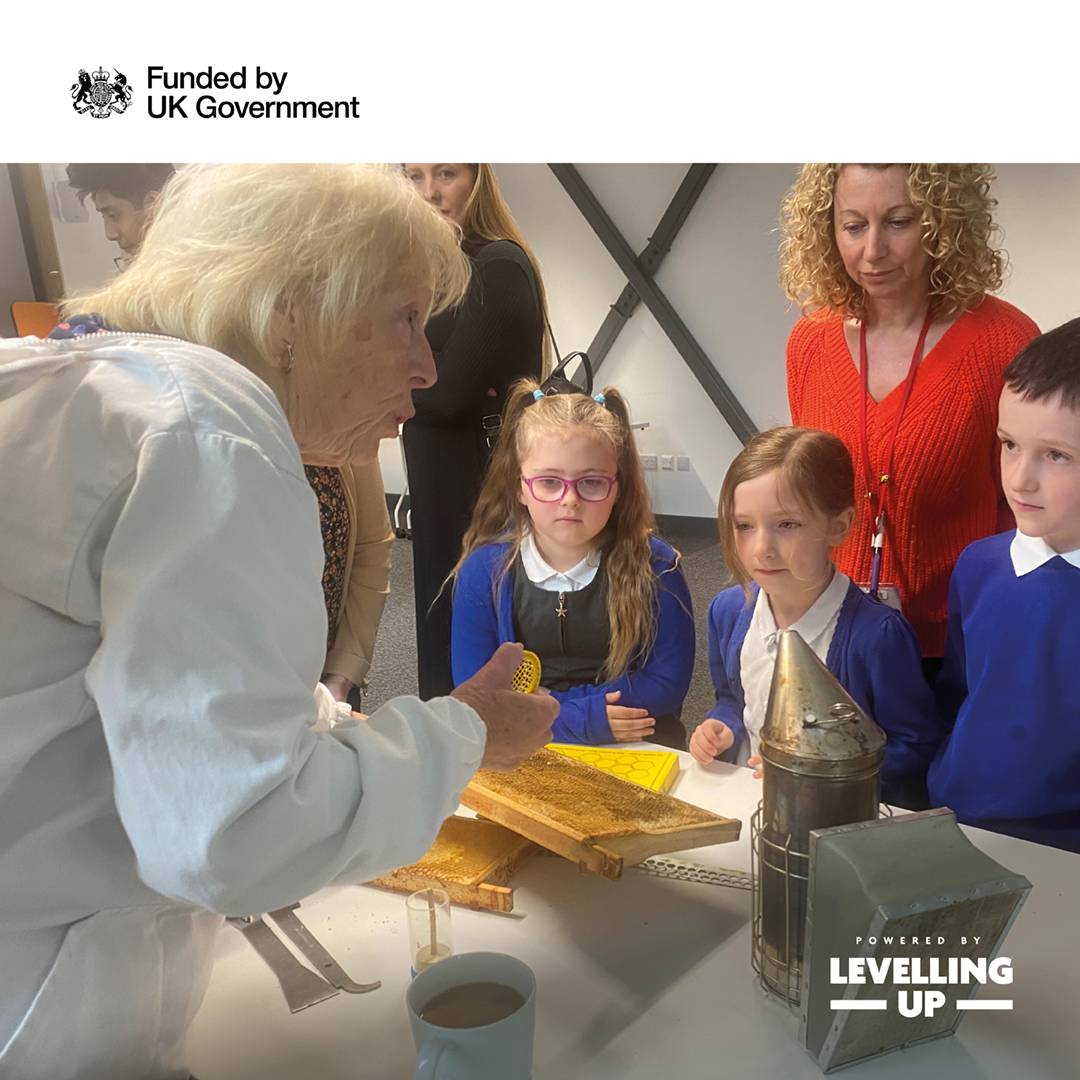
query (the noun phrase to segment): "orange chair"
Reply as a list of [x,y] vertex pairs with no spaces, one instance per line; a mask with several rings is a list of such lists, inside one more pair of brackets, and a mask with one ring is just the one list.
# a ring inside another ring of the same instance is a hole
[[44,339],[61,320],[58,306],[50,302],[23,302],[15,301],[10,306],[11,317],[17,336],[34,336]]

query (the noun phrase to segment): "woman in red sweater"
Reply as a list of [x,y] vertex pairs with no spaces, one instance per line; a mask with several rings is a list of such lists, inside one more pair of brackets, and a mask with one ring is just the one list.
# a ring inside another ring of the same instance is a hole
[[805,311],[788,339],[787,385],[793,425],[828,430],[841,438],[852,456],[860,495],[855,524],[835,559],[842,571],[906,614],[916,632],[930,676],[944,651],[948,580],[960,552],[971,542],[1014,525],[998,482],[996,412],[1004,366],[1039,332],[1034,322],[1013,306],[988,294],[1001,288],[1004,254],[994,246],[990,168],[978,165],[918,164],[904,165],[804,164],[782,208],[781,286]]

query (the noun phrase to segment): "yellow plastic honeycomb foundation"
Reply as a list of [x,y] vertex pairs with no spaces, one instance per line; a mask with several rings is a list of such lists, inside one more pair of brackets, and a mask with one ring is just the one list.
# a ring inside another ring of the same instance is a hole
[[654,791],[665,793],[670,790],[679,774],[678,755],[669,751],[624,750],[571,744],[549,744],[547,748]]

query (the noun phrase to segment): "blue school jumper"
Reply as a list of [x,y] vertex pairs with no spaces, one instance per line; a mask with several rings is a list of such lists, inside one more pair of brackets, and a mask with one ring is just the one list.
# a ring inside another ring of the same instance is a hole
[[[836,627],[826,658],[826,666],[863,710],[884,730],[888,738],[882,770],[884,797],[900,800],[920,787],[943,735],[933,698],[922,671],[920,653],[912,629],[900,613],[865,594],[852,582],[840,609]],[[708,655],[717,699],[708,716],[721,720],[733,731],[737,740],[723,758],[733,761],[741,739],[746,738],[744,721],[745,698],[741,680],[741,651],[752,617],[759,587],[754,583],[749,603],[740,585],[720,591],[710,604],[708,620]]]
[[1018,578],[1009,553],[1015,530],[971,544],[959,558],[950,582],[948,628],[944,662],[937,684],[937,697],[949,735],[930,768],[929,787],[936,805],[948,805],[968,824],[1080,853],[1080,570],[1058,556]]
[[[607,720],[605,694],[621,690],[620,705],[647,709],[652,717],[678,713],[689,688],[694,663],[695,637],[690,594],[673,549],[659,537],[650,537],[652,566],[658,580],[657,639],[649,655],[616,680],[600,684],[586,683],[552,695],[560,702],[560,712],[552,730],[554,741],[594,745],[614,742]],[[455,685],[462,683],[483,666],[502,642],[515,641],[513,609],[513,567],[505,574],[495,594],[494,584],[507,559],[509,543],[488,544],[474,551],[461,567],[454,592],[452,635],[452,666]],[[600,572],[605,572],[606,562],[602,562]]]

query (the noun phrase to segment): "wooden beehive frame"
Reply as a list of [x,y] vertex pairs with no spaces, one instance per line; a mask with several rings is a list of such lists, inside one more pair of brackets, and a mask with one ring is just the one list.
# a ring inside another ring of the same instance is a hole
[[509,885],[512,875],[539,850],[531,841],[492,822],[454,816],[445,821],[432,847],[419,862],[396,870],[368,883],[375,887],[406,893],[434,887],[445,889],[452,902],[473,908],[507,913],[513,910],[513,890]]
[[[624,865],[635,865],[650,856],[738,840],[741,823],[650,790],[548,750],[541,750],[520,768],[509,775],[479,771],[461,796],[463,805],[577,864],[583,869],[614,879],[621,875]],[[587,793],[591,801],[608,809],[607,821],[587,825],[575,820],[581,793]],[[650,824],[672,818],[681,819],[672,825]]]

